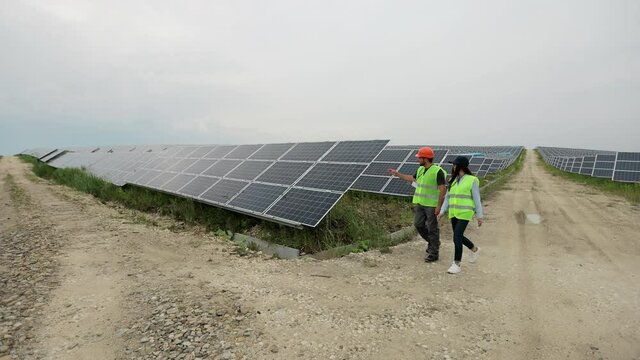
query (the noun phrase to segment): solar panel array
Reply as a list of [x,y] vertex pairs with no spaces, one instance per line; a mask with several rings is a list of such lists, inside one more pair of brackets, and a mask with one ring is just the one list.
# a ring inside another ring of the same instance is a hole
[[[276,144],[178,146],[65,149],[60,156],[47,159],[49,165],[60,168],[82,168],[117,185],[132,184],[193,199],[205,203],[288,225],[315,227],[319,223],[374,159],[384,148],[388,140],[352,141]],[[25,153],[34,153],[28,149]]]
[[[421,145],[392,145],[385,148],[366,169],[353,186],[354,190],[400,196],[413,196],[415,189],[408,183],[396,177],[390,176],[388,170],[393,168],[404,174],[414,175],[420,166],[415,156]],[[449,162],[453,161],[457,156],[464,155],[470,158],[470,170],[479,177],[484,177],[489,174],[499,171],[511,165],[524,149],[520,146],[497,146],[493,147],[481,146],[477,147],[467,146],[431,146],[435,154],[434,163],[444,168],[449,174],[453,168]]]
[[640,182],[640,152],[621,152],[580,149],[549,147],[538,147],[538,150],[547,163],[561,170],[573,173],[602,178],[623,182]]
[[[403,173],[414,174],[419,166],[415,157],[419,146],[385,146],[389,140],[235,145],[175,145],[96,147],[26,150],[22,153],[36,156],[55,168],[81,168],[118,186],[131,184],[192,199],[226,209],[293,226],[316,227],[348,189],[402,196],[411,196],[415,190],[409,184],[388,174],[388,168],[396,168]],[[481,177],[503,169],[511,164],[522,151],[522,147],[485,147],[433,146],[436,156],[435,162],[451,172],[450,162],[458,155],[470,156],[470,169]]]

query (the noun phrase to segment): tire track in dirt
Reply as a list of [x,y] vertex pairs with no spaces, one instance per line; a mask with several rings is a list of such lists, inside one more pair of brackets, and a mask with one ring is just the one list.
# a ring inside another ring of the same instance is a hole
[[[122,297],[122,290],[118,288],[117,283],[123,276],[119,270],[109,265],[114,259],[114,255],[104,244],[104,229],[97,224],[96,219],[82,212],[84,204],[62,199],[49,190],[46,183],[39,181],[33,182],[25,177],[25,166],[14,158],[7,158],[6,168],[14,177],[17,183],[35,202],[23,211],[39,218],[48,227],[51,239],[56,239],[64,250],[55,260],[59,265],[57,270],[60,281],[50,294],[49,300],[40,317],[41,324],[35,332],[36,344],[35,356],[54,359],[89,358],[115,358],[113,350],[118,347],[117,340],[109,335],[116,331],[108,325],[121,319],[119,303]],[[87,232],[87,227],[93,231]]]

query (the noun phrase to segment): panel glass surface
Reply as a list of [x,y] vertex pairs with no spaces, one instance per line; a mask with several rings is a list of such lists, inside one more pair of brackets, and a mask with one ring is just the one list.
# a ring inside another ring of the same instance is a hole
[[282,160],[288,160],[311,161],[316,161],[326,153],[335,143],[333,142],[317,142],[313,143],[301,143],[297,144],[286,154],[282,158]]
[[375,158],[384,147],[388,141],[384,140],[376,140],[374,141],[346,141],[338,143],[322,160],[328,162],[352,162],[369,163]]
[[254,183],[246,188],[236,197],[229,203],[229,205],[246,209],[261,213],[264,211],[287,190],[287,187],[283,186]]
[[337,191],[346,191],[361,174],[366,167],[364,164],[337,164],[319,163],[308,172],[295,186],[332,190]]
[[207,191],[201,195],[201,198],[211,202],[225,204],[234,196],[247,185],[247,182],[226,179],[222,179]]
[[284,144],[267,144],[255,153],[249,157],[250,159],[261,160],[275,160],[279,159],[282,155],[294,145],[293,143],[286,143]]
[[202,176],[198,176],[179,190],[179,192],[193,197],[198,197],[205,191],[210,187],[220,180],[219,178],[214,178]]
[[269,215],[279,217],[310,226],[316,226],[340,198],[339,194],[295,188],[293,188],[286,193],[284,197],[277,202],[267,213]]
[[256,181],[287,185],[291,185],[305,172],[312,166],[312,163],[296,162],[277,162],[256,179]]

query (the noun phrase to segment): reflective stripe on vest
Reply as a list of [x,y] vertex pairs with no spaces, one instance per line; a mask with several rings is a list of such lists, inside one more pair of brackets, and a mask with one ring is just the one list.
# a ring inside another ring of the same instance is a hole
[[413,198],[413,204],[418,204],[427,207],[437,207],[440,193],[437,182],[437,178],[438,172],[442,170],[444,173],[446,179],[446,173],[441,167],[432,164],[427,170],[423,165],[418,169],[416,182],[418,183]]
[[451,218],[455,217],[462,220],[471,220],[475,213],[475,203],[472,196],[472,188],[475,181],[478,181],[476,177],[469,175],[465,175],[460,182],[459,179],[453,182],[449,191],[448,199],[449,203],[449,217]]

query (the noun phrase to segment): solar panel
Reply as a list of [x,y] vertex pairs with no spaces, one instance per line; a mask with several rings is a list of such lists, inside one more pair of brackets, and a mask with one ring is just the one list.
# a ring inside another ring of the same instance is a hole
[[615,162],[603,161],[597,161],[595,164],[595,168],[598,169],[614,169],[615,165]]
[[613,170],[597,169],[595,169],[593,173],[594,178],[595,177],[606,178],[612,178],[613,172]]
[[236,167],[243,161],[240,160],[220,160],[210,167],[203,174],[216,177],[222,177],[228,173]]
[[446,163],[450,163],[454,161],[454,160],[459,156],[454,154],[452,155],[448,155],[444,157],[443,162]]
[[146,186],[156,188],[160,188],[160,186],[164,184],[177,175],[174,173],[161,173],[161,174],[157,176],[146,184]]
[[220,180],[219,178],[208,177],[200,176],[195,178],[190,182],[177,191],[182,194],[194,197],[198,197],[208,189]]
[[401,166],[398,170],[400,173],[410,175],[412,176],[416,174],[420,166],[419,163],[415,162],[416,163],[406,163]]
[[194,146],[188,146],[180,149],[174,156],[174,157],[181,158],[185,158],[198,149],[200,147]]
[[50,161],[63,154],[64,150],[60,149],[57,149],[44,156],[40,158],[40,160],[46,163]]
[[[391,181],[392,177],[387,172],[387,168],[395,168],[403,174],[415,175],[420,165],[415,157],[418,149],[423,146],[411,145],[395,145],[387,147],[378,155],[361,176],[362,180],[357,181],[352,188],[356,190],[383,193],[393,195],[411,195],[415,191],[410,185],[400,180]],[[490,172],[496,172],[510,165],[524,149],[520,146],[506,147],[439,146],[431,146],[435,153],[434,163],[440,165],[447,173],[451,173],[452,167],[449,163],[461,154],[465,154],[470,160],[470,170],[481,177],[485,176]],[[375,180],[364,177],[374,175],[384,178],[389,184],[379,192],[377,185],[383,180]],[[399,167],[397,165],[401,158],[405,158]]]
[[377,140],[375,141],[346,141],[338,143],[327,155],[322,158],[322,161],[329,162],[351,162],[368,163],[372,161],[384,146],[388,142],[383,140]]
[[611,155],[599,154],[598,153],[596,162],[603,161],[607,161],[614,162],[616,159],[616,155]]
[[[180,195],[222,207],[290,225],[298,226],[302,225],[315,226],[349,187],[356,181],[372,160],[380,154],[388,141],[369,141],[319,142],[311,143],[250,145],[199,145],[123,146],[79,149],[77,154],[72,153],[56,162],[66,166],[84,167],[93,174],[115,183],[129,183]],[[387,182],[387,164],[377,164],[379,170],[386,175],[377,180],[380,184],[378,190]],[[400,167],[404,159],[392,163],[396,167]],[[405,157],[412,150],[406,149],[401,151]]]
[[613,176],[613,180],[625,182],[640,182],[640,172],[636,171],[616,171]]
[[189,158],[180,160],[172,166],[167,169],[168,171],[177,172],[181,172],[183,171],[195,163],[198,160],[192,159],[187,159]]
[[173,158],[159,158],[157,162],[154,162],[154,166],[153,167],[149,166],[145,166],[145,168],[153,169],[161,171],[165,171],[170,168],[176,164],[177,160]]
[[384,189],[383,188],[384,193],[387,193],[396,195],[411,196],[414,194],[415,190],[410,184],[398,178],[392,178]]
[[539,147],[538,150],[546,162],[562,170],[573,172],[578,172],[583,175],[592,176],[610,179],[617,181],[624,181],[633,182],[634,175],[626,173],[640,172],[638,169],[640,161],[640,153],[636,152],[618,152],[582,149]]
[[189,155],[189,157],[196,158],[202,158],[207,154],[212,151],[215,147],[216,146],[203,146],[201,147],[200,147],[195,151]]
[[198,160],[189,167],[183,171],[186,173],[195,174],[200,174],[203,172],[215,163],[217,162],[217,160],[211,159],[200,159],[202,160]]
[[292,188],[277,202],[265,214],[291,220],[308,226],[315,227],[329,211],[341,196],[340,194],[296,188]]
[[277,162],[256,179],[256,181],[286,185],[291,185],[314,164],[305,162]]
[[364,175],[359,177],[351,188],[355,190],[358,190],[374,192],[381,192],[383,188],[389,180],[387,177],[369,176]]
[[388,176],[389,174],[389,169],[399,169],[402,163],[382,162],[372,162],[366,169],[363,174],[367,175],[371,175]]
[[162,172],[158,171],[149,171],[148,173],[139,179],[139,184],[142,185],[146,185],[156,177],[162,174]]
[[616,171],[622,170],[629,171],[640,171],[640,161],[619,161],[617,162],[616,163]]
[[398,163],[404,162],[411,152],[411,150],[383,150],[375,159],[375,161],[388,162],[400,162]]
[[587,175],[591,176],[593,171],[593,166],[587,167],[583,166],[580,170],[580,174]]
[[361,174],[366,167],[366,165],[360,164],[339,164],[319,163],[308,172],[296,185],[296,186],[339,191],[346,191]]
[[293,147],[294,143],[288,143],[286,144],[266,144],[254,154],[250,156],[250,159],[263,160],[276,160],[280,158],[286,151]]
[[60,150],[56,149],[52,149],[51,151],[47,151],[44,155],[40,156],[39,159],[44,162],[45,162],[51,157],[56,154],[60,152]]
[[482,165],[485,160],[485,158],[481,157],[474,157],[470,159],[470,165]]
[[260,213],[263,212],[287,190],[287,187],[283,186],[263,184],[259,183],[252,183],[247,187],[236,197],[229,203],[229,205]]
[[319,160],[333,145],[334,147],[335,142],[316,142],[314,143],[301,143],[297,144],[288,152],[282,157],[282,160],[314,161]]
[[135,172],[130,177],[128,181],[133,184],[140,184],[140,179],[150,172],[151,171],[142,169]]
[[179,189],[180,189],[196,177],[193,175],[179,174],[162,186],[161,189],[165,190],[165,191],[177,193]]
[[235,145],[220,145],[222,146],[217,146],[212,150],[204,156],[204,158],[211,159],[220,159],[232,151],[238,146]]
[[225,156],[226,159],[245,159],[262,147],[262,145],[240,145],[235,149]]
[[266,169],[274,163],[271,161],[255,161],[249,160],[245,161],[228,174],[227,177],[230,178],[246,180],[253,180]]
[[216,203],[225,204],[235,195],[241,190],[249,183],[246,182],[226,179],[222,179],[201,195],[201,198],[206,201]]
[[617,161],[640,161],[640,152],[618,152]]

